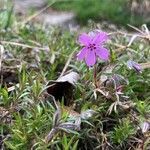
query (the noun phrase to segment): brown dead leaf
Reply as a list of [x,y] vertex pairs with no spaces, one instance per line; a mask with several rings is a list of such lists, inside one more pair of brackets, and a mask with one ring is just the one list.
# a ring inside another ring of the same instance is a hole
[[75,86],[75,85],[79,78],[79,74],[75,72],[71,72],[59,78],[55,81],[49,81],[47,90],[48,94],[49,94],[55,97],[55,99],[61,101],[63,97],[64,99],[64,105],[68,106],[72,103],[73,95],[73,90]]

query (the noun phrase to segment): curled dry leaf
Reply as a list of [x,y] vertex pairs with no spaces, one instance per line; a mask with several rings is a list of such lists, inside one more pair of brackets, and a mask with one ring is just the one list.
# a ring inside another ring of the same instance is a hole
[[76,85],[74,84],[78,81],[79,77],[79,74],[75,72],[71,72],[66,75],[61,77],[56,80],[58,82],[67,82],[73,85],[74,86]]
[[73,90],[75,86],[75,85],[79,78],[79,74],[75,72],[71,72],[59,78],[55,81],[49,81],[47,91],[47,93],[53,96],[54,96],[55,99],[61,101],[63,97],[64,99],[64,105],[68,106],[69,105],[72,103]]

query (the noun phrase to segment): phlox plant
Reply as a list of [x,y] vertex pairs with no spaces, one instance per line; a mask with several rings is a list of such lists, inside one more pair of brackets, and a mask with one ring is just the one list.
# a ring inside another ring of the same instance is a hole
[[[108,62],[110,57],[110,53],[109,51],[106,47],[106,44],[109,38],[107,33],[99,30],[95,30],[86,34],[88,33],[81,33],[83,34],[79,35],[78,42],[82,48],[81,49],[78,53],[77,56],[77,60],[81,61],[85,61],[86,65],[90,68],[92,68],[94,65],[94,78],[95,86],[98,87],[97,82],[96,76],[97,74],[96,65],[98,62],[97,60],[99,59],[106,62],[107,60]],[[140,73],[142,72],[142,68],[141,67],[137,62],[130,60],[129,59],[126,63],[127,67],[134,70],[138,73]]]
[[106,49],[104,44],[107,42],[108,38],[108,34],[106,32],[98,31],[100,30],[96,30],[87,34],[88,33],[83,33],[79,36],[78,41],[82,48],[77,55],[77,60],[81,61],[85,61],[86,65],[90,68],[94,66],[94,72],[93,70],[94,78],[94,83],[96,88],[98,87],[97,82],[97,74],[96,65],[98,61],[97,60],[97,59],[101,59],[103,61],[108,61],[109,59],[110,54],[108,49],[107,48]]

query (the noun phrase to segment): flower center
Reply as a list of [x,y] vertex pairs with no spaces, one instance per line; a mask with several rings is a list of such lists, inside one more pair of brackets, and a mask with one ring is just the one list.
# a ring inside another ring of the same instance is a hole
[[92,51],[96,49],[96,44],[89,44],[88,49]]

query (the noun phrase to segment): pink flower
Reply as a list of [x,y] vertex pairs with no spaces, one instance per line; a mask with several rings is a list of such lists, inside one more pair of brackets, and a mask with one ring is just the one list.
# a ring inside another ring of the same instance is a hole
[[141,73],[142,73],[142,69],[140,65],[141,64],[136,63],[135,61],[129,60],[127,62],[127,67],[130,69],[134,69],[136,72]]
[[79,36],[79,41],[78,39],[79,43],[84,47],[81,50],[77,55],[77,59],[80,60],[85,60],[86,63],[89,67],[94,65],[96,62],[96,57],[98,57],[103,60],[108,60],[109,58],[109,52],[105,47],[104,49],[103,44],[107,41],[108,37],[106,33],[104,32],[98,32],[94,33],[94,32],[91,34],[92,33],[88,34],[84,33]]

